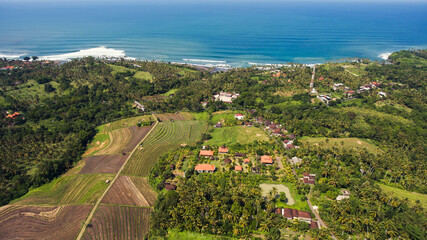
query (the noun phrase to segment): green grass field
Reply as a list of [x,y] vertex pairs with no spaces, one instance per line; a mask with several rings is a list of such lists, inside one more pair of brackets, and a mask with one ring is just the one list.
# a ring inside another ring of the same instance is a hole
[[379,185],[384,192],[391,193],[397,197],[401,199],[409,198],[408,199],[411,206],[415,205],[416,201],[419,200],[421,205],[424,209],[427,209],[427,195],[425,194],[418,193],[414,192],[411,192],[393,187],[388,186],[381,184],[379,184]]
[[169,96],[173,94],[175,94],[175,92],[179,89],[172,89],[167,92],[163,94],[160,94],[164,96]]
[[[367,140],[364,140],[356,138],[324,138],[326,137],[319,138],[315,138],[305,137],[301,139],[302,142],[307,143],[311,145],[316,145],[322,148],[331,148],[333,147],[342,148],[346,150],[355,149],[353,148],[366,149],[368,152],[376,154],[384,152],[379,148],[373,144],[368,142]],[[328,141],[325,140],[328,139]]]
[[97,174],[95,175],[84,175],[62,176],[55,180],[38,188],[30,190],[27,194],[13,202],[14,204],[23,205],[55,205],[86,204],[95,203],[98,198],[109,185],[104,181],[107,179],[113,180],[114,174]]
[[104,127],[100,130],[103,130],[103,132],[110,132],[118,129],[125,128],[129,127],[136,126],[138,122],[143,121],[154,121],[153,117],[150,115],[142,115],[144,116],[140,116],[123,119],[113,122],[103,125]]
[[138,71],[134,69],[130,69],[122,66],[118,66],[110,64],[107,65],[110,66],[112,70],[111,74],[115,75],[118,73],[123,73],[129,71],[133,73],[134,73],[133,77],[139,79],[143,80],[147,80],[152,81],[153,77],[149,72],[139,71]]
[[403,105],[393,102],[393,100],[389,99],[385,99],[387,100],[377,101],[375,104],[375,106],[380,107],[387,106],[387,105],[395,107],[396,109],[404,111],[410,113],[412,112],[412,109],[404,105]]
[[201,138],[201,134],[207,129],[207,123],[203,121],[198,121],[191,120],[187,121],[170,121],[160,122],[144,142],[141,147],[136,150],[129,160],[122,173],[123,175],[144,176],[148,176],[153,165],[161,155],[180,146],[183,144],[193,144]]
[[[9,87],[5,90],[6,95],[22,98],[27,99],[43,99],[53,97],[55,94],[60,95],[64,93],[62,90],[59,90],[59,85],[58,83],[53,81],[49,82],[55,89],[57,89],[58,90],[51,92],[48,93],[44,91],[44,85],[46,84],[39,84],[33,80],[29,80],[26,84],[19,85],[18,89],[13,89]],[[35,96],[37,95],[38,97]]]
[[237,239],[235,238],[228,237],[215,235],[196,233],[197,232],[181,231],[180,231],[176,229],[170,229],[168,232],[168,234],[167,239],[176,240],[207,240],[226,239]]
[[208,140],[207,143],[209,145],[216,145],[216,146],[232,144],[237,143],[243,144],[247,144],[256,141],[268,141],[269,137],[260,129],[255,127],[236,126],[232,127],[228,127],[218,128],[214,129],[212,135],[212,139]]
[[352,107],[347,107],[343,108],[339,108],[335,109],[332,110],[336,112],[339,114],[347,113],[349,112],[353,112],[357,114],[358,116],[369,117],[374,117],[380,120],[381,121],[389,121],[402,124],[407,125],[413,124],[413,121],[402,117],[400,116],[384,113],[369,109],[364,108]]
[[235,114],[237,113],[241,113],[243,112],[227,111],[220,111],[218,112],[214,112],[210,121],[211,124],[216,124],[217,122],[224,121],[227,123],[228,122],[236,122],[236,120],[234,117]]

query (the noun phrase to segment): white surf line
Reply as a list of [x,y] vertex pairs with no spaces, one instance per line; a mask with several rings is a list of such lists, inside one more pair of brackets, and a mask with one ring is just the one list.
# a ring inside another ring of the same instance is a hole
[[137,145],[121,167],[117,173],[112,181],[111,181],[106,189],[98,200],[93,207],[93,208],[90,213],[80,231],[78,236],[77,236],[76,240],[81,240],[82,237],[86,230],[86,227],[90,222],[97,208],[104,197],[109,190],[113,185],[119,176],[121,172],[124,168],[128,161],[132,156],[138,147],[151,133],[156,127],[158,123],[157,118],[152,114],[153,117],[156,121],[155,125],[153,126],[147,134]]

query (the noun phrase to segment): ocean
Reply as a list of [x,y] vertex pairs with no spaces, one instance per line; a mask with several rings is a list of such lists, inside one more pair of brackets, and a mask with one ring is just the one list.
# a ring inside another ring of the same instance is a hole
[[90,3],[60,3],[61,1],[46,2],[8,2],[0,3],[0,57],[9,57],[38,56],[45,59],[59,60],[88,55],[135,58],[145,60],[188,63],[210,66],[248,66],[254,64],[278,64],[292,62],[307,64],[319,63],[345,58],[359,57],[377,60],[388,56],[389,52],[414,48],[427,48],[427,3],[373,3],[302,1],[258,1],[191,3],[164,2]]

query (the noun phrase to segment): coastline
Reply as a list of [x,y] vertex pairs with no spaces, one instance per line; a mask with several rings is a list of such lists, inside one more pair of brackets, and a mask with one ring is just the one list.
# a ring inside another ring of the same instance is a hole
[[[292,63],[302,64],[311,67],[328,62],[327,61],[319,62],[303,63],[299,62],[275,63],[262,62],[262,61],[257,62],[247,61],[233,62],[226,60],[210,59],[188,58],[183,58],[180,60],[176,61],[156,60],[159,62],[163,62],[175,64],[195,66],[195,67],[214,68],[229,69],[233,68],[257,66],[260,67],[270,67],[275,68],[288,66]],[[144,59],[136,57],[131,57],[127,56],[125,50],[122,50],[111,48],[104,46],[99,46],[99,47],[84,49],[77,51],[62,54],[58,54],[43,56],[38,56],[39,60],[62,61],[69,61],[76,58],[80,58],[92,56],[96,58],[119,59],[145,61],[157,61],[152,59]],[[26,53],[18,54],[0,54],[0,58],[13,59],[21,59],[27,55]],[[369,58],[372,60],[387,60],[392,53],[393,52],[385,52],[379,54],[376,59]]]

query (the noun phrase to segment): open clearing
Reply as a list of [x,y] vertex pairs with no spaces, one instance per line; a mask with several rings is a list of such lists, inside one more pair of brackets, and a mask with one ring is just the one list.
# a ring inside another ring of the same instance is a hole
[[201,139],[201,135],[207,128],[207,123],[203,121],[197,121],[191,120],[189,121],[170,121],[160,122],[157,126],[144,142],[134,153],[128,161],[122,173],[123,175],[144,176],[148,176],[153,165],[161,155],[171,150],[179,147],[184,143],[190,145]]
[[95,214],[91,221],[91,223],[87,228],[85,233],[82,239],[90,240],[91,239],[144,239],[144,236],[149,232],[149,220],[151,209],[149,208],[123,206],[101,205],[97,209]]
[[[318,146],[321,148],[331,148],[333,147],[342,148],[346,150],[349,150],[357,148],[361,149],[365,149],[370,153],[376,154],[384,152],[382,150],[373,144],[370,143],[364,140],[357,138],[312,138],[306,137],[308,138],[303,138],[301,141],[308,144]],[[325,140],[328,139],[328,142]]]
[[270,191],[275,187],[280,195],[280,192],[284,192],[285,193],[288,200],[289,201],[285,204],[290,205],[290,206],[295,204],[295,201],[292,196],[288,187],[282,184],[271,184],[263,183],[259,185],[262,190],[262,194],[265,198],[266,197],[268,196]]
[[417,193],[404,190],[393,187],[388,186],[381,184],[379,184],[382,190],[388,193],[391,193],[397,197],[401,199],[403,199],[408,198],[410,206],[411,205],[415,205],[417,200],[419,200],[421,205],[424,209],[427,209],[427,195],[425,194]]
[[212,139],[208,140],[207,143],[209,145],[217,145],[215,146],[234,144],[234,143],[247,144],[256,141],[269,141],[269,137],[260,129],[255,127],[236,126],[232,127],[215,128],[212,134]]
[[109,145],[105,148],[97,152],[95,155],[110,155],[126,153],[131,152],[142,139],[149,131],[151,127],[142,127],[132,126],[132,127],[115,130],[109,133],[110,141]]
[[116,121],[103,125],[102,132],[110,132],[118,129],[125,128],[129,127],[136,126],[138,122],[150,121],[154,121],[153,117],[150,115],[143,115],[145,116],[140,116],[123,119]]
[[91,205],[71,206],[55,206],[51,207],[35,206],[20,206],[8,205],[0,208],[0,239],[75,239],[76,236],[81,227],[81,223],[86,217],[92,207]]
[[413,124],[413,121],[400,116],[381,112],[370,109],[354,107],[346,107],[342,108],[336,109],[331,109],[334,111],[338,114],[342,114],[341,115],[345,113],[352,112],[358,115],[358,116],[369,117],[377,119],[380,121],[392,122],[399,123],[405,125],[409,125]]
[[113,179],[114,175],[110,174],[86,175],[76,175],[63,177],[53,180],[53,181],[38,188],[30,190],[26,195],[14,201],[14,204],[21,205],[55,205],[78,204],[84,204],[95,203],[96,201],[109,185],[104,181],[107,179]]
[[100,156],[92,156],[84,159],[82,160],[86,163],[85,164],[79,173],[80,174],[106,173],[117,173],[118,171],[125,161],[127,156],[125,155],[102,155]]
[[181,112],[179,113],[172,113],[156,114],[155,116],[162,121],[168,121],[172,120],[176,121],[185,120],[193,120],[194,118],[192,114],[187,112]]
[[130,177],[121,175],[119,177],[103,199],[101,203],[107,204],[128,205],[140,206],[149,207],[154,206],[155,201],[156,197],[156,193],[152,190],[145,178],[137,177]]

